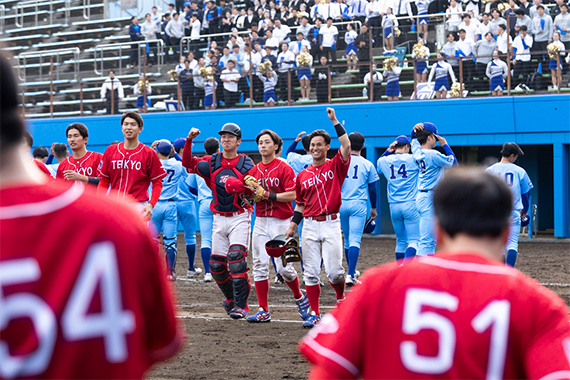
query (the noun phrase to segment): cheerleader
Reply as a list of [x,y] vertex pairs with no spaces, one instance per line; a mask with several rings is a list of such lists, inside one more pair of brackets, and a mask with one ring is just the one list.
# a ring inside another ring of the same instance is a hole
[[424,58],[420,58],[416,56],[416,49],[413,49],[412,54],[412,59],[416,59],[416,78],[418,83],[426,82],[428,70],[427,60],[429,59],[430,52],[428,47],[425,44],[424,39],[420,38],[417,43],[421,46],[420,48],[423,53]]
[[308,101],[310,96],[311,88],[311,79],[312,81],[311,67],[313,64],[313,58],[310,54],[309,50],[307,46],[303,45],[301,48],[301,53],[308,53],[309,63],[304,65],[300,65],[299,59],[300,55],[298,55],[296,59],[298,68],[298,78],[300,83],[301,91],[301,101]]
[[399,26],[398,21],[394,15],[391,7],[387,7],[387,12],[384,16],[382,20],[382,25],[384,32],[384,43],[386,51],[392,51],[394,44],[394,29]]
[[347,45],[346,49],[347,65],[347,70],[357,70],[358,66],[357,65],[357,49],[355,45],[355,41],[358,35],[354,29],[354,24],[347,24],[347,31],[345,34],[344,40]]
[[507,77],[508,73],[508,69],[506,63],[499,59],[499,54],[498,50],[495,50],[492,56],[494,59],[487,64],[486,74],[490,79],[490,89],[492,96],[502,96],[505,88],[503,78]]
[[549,64],[549,68],[551,71],[552,77],[552,81],[553,89],[557,90],[561,84],[562,55],[564,55],[565,46],[560,40],[560,33],[557,31],[553,33],[553,41],[550,45],[558,46],[559,54],[556,60],[551,58]]
[[435,74],[435,82],[434,89],[436,93],[436,98],[441,99],[445,99],[448,91],[450,90],[450,87],[448,79],[448,73],[452,80],[452,84],[456,82],[456,78],[452,69],[451,65],[445,61],[442,53],[438,51],[437,56],[438,62],[432,66],[429,76],[428,80],[428,84],[430,84]]
[[139,75],[139,80],[133,87],[133,92],[136,97],[137,95],[136,106],[138,109],[139,114],[143,112],[144,109],[145,113],[150,103],[150,99],[148,97],[152,92],[151,86],[150,83],[146,86],[147,103],[145,106],[143,90],[139,88],[139,82],[145,82],[145,78],[143,74]]
[[214,92],[215,80],[213,74],[211,79],[204,79],[204,87],[205,95],[203,105],[204,103],[204,108],[208,110],[213,109],[215,109],[215,103],[213,98]]
[[431,0],[416,0],[416,4],[418,13],[418,35],[422,35],[427,41],[428,35],[428,25],[429,23],[427,15],[428,15],[428,8]]
[[275,91],[275,87],[277,83],[278,79],[276,74],[273,70],[269,70],[265,76],[260,73],[257,74],[260,79],[264,85],[264,95],[263,100],[265,106],[274,106],[276,97]]
[[384,70],[383,75],[387,82],[385,95],[386,95],[388,100],[399,100],[400,90],[399,80],[401,72],[402,72],[402,68],[396,66],[389,70]]

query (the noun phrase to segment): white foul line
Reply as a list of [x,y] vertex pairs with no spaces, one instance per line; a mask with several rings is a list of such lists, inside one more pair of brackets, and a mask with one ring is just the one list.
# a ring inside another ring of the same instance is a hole
[[[185,319],[193,319],[214,320],[223,320],[225,321],[232,320],[232,318],[228,317],[227,318],[217,317],[195,316],[185,315],[177,315],[176,318]],[[281,320],[271,319],[271,322],[292,323],[294,323],[298,324],[303,322],[304,321],[285,320]],[[245,319],[239,319],[241,320],[236,320],[239,321],[245,321]]]
[[557,287],[570,287],[570,284],[558,283],[541,283],[540,285],[546,286]]

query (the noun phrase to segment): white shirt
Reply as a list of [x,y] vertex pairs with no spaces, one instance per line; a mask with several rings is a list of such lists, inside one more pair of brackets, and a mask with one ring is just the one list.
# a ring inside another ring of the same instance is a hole
[[[101,93],[101,99],[105,99],[105,98],[107,94],[107,90],[111,90],[116,89],[118,92],[119,99],[123,99],[124,97],[124,92],[123,87],[119,79],[115,78],[112,80],[108,77],[103,84],[101,90],[100,95]],[[109,93],[109,100],[110,98],[110,91]]]
[[466,39],[470,39],[474,41],[478,40],[477,39],[476,37],[478,33],[478,29],[474,24],[472,21],[468,26],[465,22],[461,22],[458,27],[459,30],[464,29],[466,32]]
[[458,2],[454,8],[450,6],[446,11],[446,16],[448,17],[449,21],[448,20],[449,25],[457,27],[462,21],[461,22],[461,17],[462,9],[459,3]]
[[197,19],[193,22],[191,22],[191,40],[199,40],[200,38],[201,22]]
[[347,5],[343,3],[334,2],[336,3],[331,3],[330,8],[330,17],[331,17],[336,20],[341,19],[345,9]]
[[[221,75],[221,79],[232,80],[240,79],[241,77],[240,73],[236,70],[235,69],[231,71],[228,69],[226,69],[222,71]],[[236,82],[223,82],[223,86],[225,90],[232,92],[237,92],[238,90],[238,83]]]
[[310,52],[310,43],[308,40],[304,39],[301,41],[293,41],[289,43],[289,49],[293,54],[297,55],[301,53],[301,50],[302,46],[307,46]]
[[286,36],[291,34],[291,29],[286,25],[282,24],[280,28],[274,27],[273,30],[273,37],[277,39],[277,41],[282,42],[280,41],[287,42],[287,43],[291,41],[290,36],[286,38]]
[[[511,36],[506,32],[505,31],[502,35],[498,35],[496,40],[497,42],[497,48],[501,54],[506,54],[508,50],[508,42],[512,44],[513,41]],[[508,41],[507,43],[507,39],[508,37]]]
[[279,42],[277,38],[274,36],[270,37],[272,38],[267,38],[265,44],[265,46],[268,46],[274,48],[278,48],[276,49],[272,49],[270,53],[276,57],[277,57],[278,53]]
[[[378,84],[382,83],[383,79],[383,75],[378,71],[376,71],[373,75],[373,82],[374,84]],[[364,80],[364,84],[368,85],[370,81],[371,73],[369,72],[365,75]]]
[[513,51],[516,47],[516,53],[514,53],[514,60],[528,62],[531,60],[530,49],[532,47],[533,41],[532,37],[527,34],[524,39],[524,41],[527,46],[527,48],[524,47],[522,42],[521,33],[513,40]]
[[463,40],[459,39],[456,43],[456,51],[462,50],[463,54],[460,54],[461,58],[463,55],[468,58],[463,58],[464,61],[467,60],[472,60],[472,56],[471,58],[468,57],[473,55],[473,44],[474,44],[473,40],[471,40],[466,38]]
[[[277,58],[277,62],[279,67],[278,71],[281,72],[287,72],[291,67],[292,69],[295,65],[295,54],[288,50],[285,52],[283,52],[279,54]],[[287,62],[292,62],[290,63],[285,63]]]
[[481,22],[478,26],[478,34],[480,34],[480,38],[483,39],[485,36],[490,30],[490,23],[488,23],[486,24]]
[[322,46],[325,47],[330,47],[335,44],[335,37],[338,36],[338,29],[333,24],[329,29],[328,25],[324,25],[320,28],[319,32],[323,37],[322,42]]

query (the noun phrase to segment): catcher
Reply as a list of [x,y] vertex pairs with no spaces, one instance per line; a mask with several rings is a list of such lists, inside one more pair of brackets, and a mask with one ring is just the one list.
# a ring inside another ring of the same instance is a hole
[[[268,307],[269,275],[270,258],[266,250],[266,244],[280,234],[287,230],[293,213],[291,202],[295,199],[295,175],[293,169],[283,160],[277,159],[275,155],[281,140],[277,134],[269,130],[264,130],[255,138],[263,161],[253,167],[245,177],[243,185],[236,184],[237,179],[232,179],[225,185],[228,192],[240,192],[251,193],[256,204],[256,219],[253,231],[252,244],[253,276],[259,304],[259,311],[255,314],[248,317],[246,321],[254,323],[270,322],[271,315]],[[278,273],[284,278],[285,282],[292,292],[297,305],[300,316],[304,321],[309,315],[309,305],[307,297],[302,293],[297,273],[291,262],[284,260],[275,260]],[[286,242],[284,238],[276,254],[272,252],[272,256],[281,256],[289,246],[295,245],[296,241],[290,241],[286,248]],[[287,250],[288,254],[292,252],[298,252],[298,248],[294,250]],[[293,260],[300,260],[300,257],[289,257]]]

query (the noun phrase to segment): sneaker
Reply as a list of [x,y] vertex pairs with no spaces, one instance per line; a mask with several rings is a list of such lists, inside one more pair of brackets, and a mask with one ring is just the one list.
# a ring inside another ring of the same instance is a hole
[[296,302],[298,309],[299,314],[303,320],[307,320],[308,319],[310,315],[310,310],[309,312],[310,306],[308,301],[308,297],[305,295],[301,300],[297,301]]
[[284,284],[284,280],[282,276],[278,273],[277,272],[275,280],[275,284]]
[[223,301],[223,305],[226,312],[229,315],[234,308],[235,304],[233,300],[230,300],[226,299]]
[[345,280],[345,285],[349,287],[351,286],[360,284],[361,282],[358,280],[356,275],[354,276],[352,276],[348,275]]
[[247,312],[244,310],[236,306],[231,310],[229,314],[231,318],[236,319],[242,319],[246,317],[247,316]]
[[176,274],[174,270],[173,271],[172,269],[168,275],[168,279],[171,281],[175,281],[176,279]]
[[193,270],[188,269],[187,272],[187,277],[190,278],[191,278],[197,275],[198,274],[202,273],[202,269],[200,268],[196,268]]
[[204,282],[211,282],[213,281],[213,277],[212,277],[211,273],[206,273],[204,276]]
[[313,313],[311,313],[307,319],[302,324],[304,328],[311,328],[313,327],[320,322],[321,318],[321,317]]
[[269,311],[264,311],[261,307],[258,312],[255,314],[246,318],[247,321],[251,323],[261,323],[270,322],[271,320],[271,315]]

